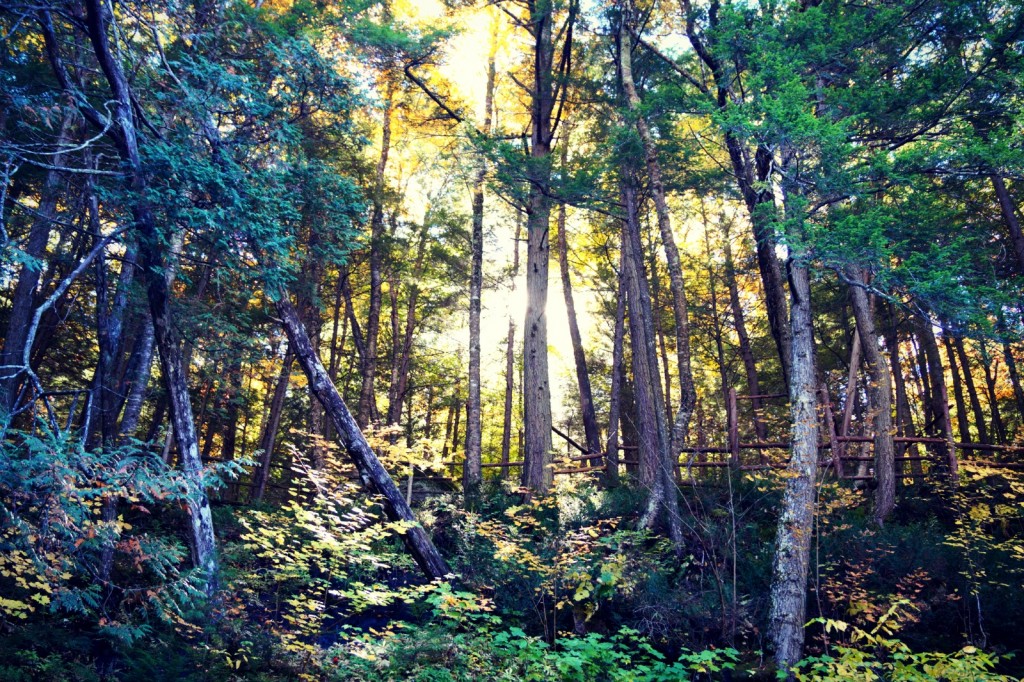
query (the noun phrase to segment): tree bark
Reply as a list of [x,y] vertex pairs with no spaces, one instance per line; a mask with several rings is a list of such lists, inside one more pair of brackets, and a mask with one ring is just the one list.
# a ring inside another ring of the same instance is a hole
[[119,432],[122,437],[132,437],[137,430],[151,374],[154,342],[154,329],[148,314],[144,318],[142,327],[137,336],[135,349],[119,393],[126,396],[119,428]]
[[881,527],[895,506],[895,455],[892,418],[892,390],[889,371],[878,344],[879,340],[875,325],[872,304],[864,288],[858,285],[863,281],[863,273],[857,267],[849,267],[846,274],[851,283],[850,296],[870,380],[867,389],[869,412],[871,416],[875,454],[875,475],[876,479],[874,521]]
[[805,632],[807,585],[816,501],[818,464],[819,422],[817,411],[817,375],[809,268],[807,264],[810,259],[803,229],[804,214],[794,215],[790,200],[797,192],[790,162],[796,155],[783,148],[780,174],[783,211],[787,219],[789,257],[787,264],[790,298],[791,371],[789,389],[792,436],[791,452],[777,534],[770,598],[769,628],[777,667],[791,678],[790,668],[801,659]]
[[998,200],[1003,217],[1009,231],[1014,252],[1016,256],[1020,270],[1024,273],[1024,233],[1021,228],[1020,222],[1017,216],[1015,207],[1002,177],[998,175],[992,175],[990,178]]
[[771,594],[770,625],[776,663],[780,670],[787,670],[801,659],[806,618],[807,585],[815,503],[818,450],[818,420],[816,412],[815,361],[808,268],[797,260],[797,254],[793,254],[788,266],[791,297],[791,324],[792,350],[790,384],[790,397],[792,428],[792,449],[777,535]]
[[[522,484],[533,493],[543,495],[549,491],[553,483],[551,430],[552,424],[546,305],[548,292],[550,203],[548,196],[551,174],[551,147],[560,112],[555,111],[560,96],[563,102],[567,85],[564,80],[555,87],[555,46],[553,33],[554,9],[552,3],[530,3],[528,25],[533,42],[533,88],[531,94],[531,120],[530,159],[528,169],[529,190],[527,212],[527,306],[524,325],[524,442]],[[570,5],[569,15],[562,30],[564,55],[571,54],[575,5]],[[562,59],[562,67],[568,69],[570,61]]]
[[408,550],[427,577],[431,579],[441,579],[449,574],[448,567],[425,531],[417,521],[405,498],[370,447],[322,364],[294,307],[286,295],[280,295],[275,303],[296,358],[306,375],[311,392],[322,405],[333,424],[341,442],[362,477],[383,499],[383,506],[388,519],[408,524],[402,538]]

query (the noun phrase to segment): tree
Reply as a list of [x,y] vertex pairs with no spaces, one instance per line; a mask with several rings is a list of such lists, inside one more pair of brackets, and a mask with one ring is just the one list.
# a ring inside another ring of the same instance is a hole
[[[558,15],[554,3],[549,0],[528,0],[523,4],[524,14],[515,22],[530,35],[532,52],[532,69],[529,159],[526,163],[525,178],[528,184],[526,277],[527,307],[524,324],[524,464],[522,474],[522,484],[536,494],[546,494],[553,484],[551,429],[552,425],[546,309],[549,265],[550,184],[552,144],[561,119],[571,63],[574,25],[578,8],[575,0],[570,0],[560,28],[555,32]],[[559,36],[562,40],[561,51],[555,49]]]

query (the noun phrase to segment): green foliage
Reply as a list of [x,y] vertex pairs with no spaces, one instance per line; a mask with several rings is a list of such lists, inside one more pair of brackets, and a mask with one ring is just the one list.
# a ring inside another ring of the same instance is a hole
[[[814,619],[811,624],[821,624],[827,633],[848,637],[849,645],[835,644],[831,647],[836,653],[806,658],[793,668],[795,678],[801,682],[808,680],[837,679],[884,680],[894,682],[922,682],[939,679],[951,682],[988,681],[1000,681],[1013,682],[1016,678],[996,673],[997,664],[1013,655],[1003,657],[982,651],[973,646],[966,646],[953,653],[927,652],[916,653],[894,636],[899,627],[902,611],[908,607],[908,602],[896,601],[880,618],[870,631],[850,626],[845,622],[826,619]],[[787,671],[778,671],[779,679],[787,679]]]
[[[172,519],[196,491],[181,471],[168,469],[161,460],[134,443],[106,452],[85,451],[74,432],[53,432],[41,423],[34,432],[9,431],[0,453],[0,621],[5,629],[22,630],[48,626],[63,630],[80,628],[116,646],[128,646],[150,635],[155,624],[185,625],[192,610],[203,602],[202,585],[186,566],[187,554],[180,542],[154,519],[154,512],[175,510],[168,517]],[[222,476],[238,476],[240,465],[232,462],[207,471],[206,484],[216,486]],[[47,655],[37,665],[46,667]]]
[[480,616],[481,605],[469,594],[441,590],[431,600],[435,607],[433,622],[425,626],[405,629],[383,640],[368,637],[350,642],[332,657],[332,680],[391,680],[456,681],[481,679],[498,680],[601,680],[629,682],[699,679],[705,680],[720,679],[720,673],[734,669],[740,655],[733,649],[709,650],[695,653],[684,650],[673,663],[632,630],[624,629],[608,637],[594,633],[581,637],[564,637],[554,647],[516,627],[506,628],[499,618]]

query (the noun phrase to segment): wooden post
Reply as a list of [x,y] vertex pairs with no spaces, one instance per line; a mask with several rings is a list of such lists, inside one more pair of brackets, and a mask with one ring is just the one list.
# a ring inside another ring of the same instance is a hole
[[739,466],[740,462],[739,457],[740,450],[739,443],[738,411],[737,406],[737,394],[735,388],[729,388],[727,396],[727,412],[729,451],[730,451],[730,464],[733,466]]
[[839,441],[839,437],[836,431],[834,418],[832,413],[830,395],[827,385],[823,383],[820,388],[824,419],[829,436],[833,466],[838,479],[843,479],[844,475],[842,457],[843,448]]

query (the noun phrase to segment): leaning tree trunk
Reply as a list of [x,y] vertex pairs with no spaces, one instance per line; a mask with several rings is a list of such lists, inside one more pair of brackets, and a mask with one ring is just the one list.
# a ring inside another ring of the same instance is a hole
[[383,497],[385,512],[389,520],[402,522],[407,525],[402,538],[408,550],[427,577],[433,579],[443,578],[449,574],[449,569],[424,529],[417,521],[406,500],[367,442],[362,432],[330,378],[309,338],[296,310],[286,294],[280,294],[275,304],[295,356],[306,375],[311,393],[322,404],[342,443],[364,482]]
[[79,94],[65,66],[49,12],[44,10],[39,15],[50,63],[63,90],[71,96],[84,116],[91,124],[112,136],[128,175],[129,186],[137,202],[130,208],[139,240],[140,258],[154,329],[155,344],[159,352],[163,380],[169,397],[172,421],[186,480],[193,489],[186,499],[190,514],[192,559],[204,577],[208,595],[216,589],[218,567],[215,538],[209,501],[202,481],[202,469],[182,355],[172,320],[170,292],[165,273],[169,265],[165,240],[158,230],[152,210],[147,201],[148,183],[139,148],[129,81],[109,39],[111,17],[107,6],[98,0],[86,0],[85,25],[92,47],[115,102],[112,123]]
[[154,331],[151,320],[147,314],[142,322],[142,329],[138,332],[133,353],[118,394],[125,396],[119,432],[122,437],[133,437],[137,430],[151,374],[154,339]]
[[878,346],[879,338],[876,332],[871,302],[865,290],[860,284],[864,280],[860,268],[847,268],[847,276],[850,282],[850,296],[870,379],[867,388],[868,408],[871,415],[875,453],[875,473],[876,479],[874,521],[881,526],[895,506],[895,454],[892,427],[892,391],[889,372],[884,358]]
[[1020,270],[1024,273],[1024,233],[1017,215],[1015,207],[1002,177],[994,174],[990,178],[998,200],[1003,217],[1009,231],[1013,248]]

